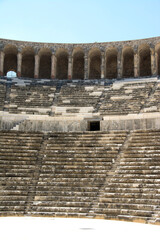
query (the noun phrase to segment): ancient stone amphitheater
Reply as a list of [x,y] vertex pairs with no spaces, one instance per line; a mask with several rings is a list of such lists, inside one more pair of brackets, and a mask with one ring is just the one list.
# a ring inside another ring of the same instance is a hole
[[[0,160],[0,216],[26,216],[78,217],[112,219],[160,224],[160,82],[159,78],[160,70],[160,37],[147,39],[132,41],[84,44],[59,44],[26,42],[0,39]],[[5,77],[9,71],[17,72],[17,78]]]

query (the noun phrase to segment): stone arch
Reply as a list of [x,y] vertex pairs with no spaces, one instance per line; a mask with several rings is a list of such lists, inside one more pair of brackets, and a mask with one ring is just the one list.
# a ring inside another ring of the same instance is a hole
[[139,62],[140,76],[151,76],[151,54],[149,45],[145,44],[144,44],[140,46],[139,49]]
[[4,51],[5,55],[4,60],[4,75],[5,75],[8,73],[6,72],[13,71],[17,73],[17,58],[18,48],[17,50],[16,46],[12,45],[7,45],[6,47],[5,45]]
[[42,48],[42,50],[41,48],[38,54],[40,57],[39,73],[39,78],[41,78],[50,79],[51,77],[51,56],[52,54],[50,49],[46,48]]
[[68,79],[68,51],[66,49],[62,48],[58,49],[56,53],[57,61],[56,75],[57,79]]
[[156,68],[157,75],[160,75],[160,43],[158,43],[155,48],[156,56],[157,66],[157,70]]
[[73,50],[73,71],[72,78],[75,79],[84,79],[84,52],[82,48],[77,48]]
[[35,56],[34,49],[31,47],[26,47],[22,49],[22,63],[21,76],[24,77],[34,78],[34,72],[35,60]]
[[89,79],[100,79],[101,77],[101,51],[99,49],[95,48],[96,49],[91,49],[89,53]]
[[133,47],[125,47],[122,52],[123,56],[123,77],[134,77],[134,52],[132,48]]
[[106,78],[110,79],[117,78],[117,53],[118,55],[117,50],[116,48],[111,48],[107,50],[106,53]]

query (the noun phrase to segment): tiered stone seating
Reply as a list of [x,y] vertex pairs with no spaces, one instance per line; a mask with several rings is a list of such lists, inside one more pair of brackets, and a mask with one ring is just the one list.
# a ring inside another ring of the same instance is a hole
[[98,201],[97,208],[94,209],[96,216],[103,217],[109,219],[120,219],[132,221],[132,220],[141,221],[155,221],[155,220],[159,221],[160,217],[159,205],[160,203],[160,130],[154,131],[150,130],[143,130],[139,131],[133,132],[132,137],[130,141],[128,146],[124,152],[122,157],[120,160],[120,165],[118,165],[113,175],[107,178],[106,184],[102,191]]
[[0,111],[3,111],[4,106],[5,102],[6,88],[7,87],[3,84],[0,84]]
[[12,113],[19,113],[38,114],[47,114],[51,111],[51,107],[53,104],[54,94],[56,90],[56,87],[40,85],[35,85],[19,86],[13,85],[11,89],[10,98],[9,112]]
[[146,82],[142,83],[141,82],[137,83],[129,83],[125,84],[119,88],[110,88],[109,90],[105,91],[104,92],[103,96],[102,103],[100,106],[99,111],[101,115],[126,115],[130,113],[139,113],[145,102],[148,97],[148,96],[154,85],[154,83],[152,82]]
[[47,141],[45,143],[43,153],[42,166],[37,186],[35,199],[31,208],[29,214],[33,215],[64,216],[72,216],[76,217],[87,216],[94,200],[97,196],[99,189],[104,183],[107,171],[111,170],[112,163],[116,158],[120,148],[126,139],[127,133],[125,132],[120,132],[116,133],[112,132],[93,133],[89,132],[83,133],[60,133],[50,134]]
[[72,83],[73,84],[69,84],[66,86],[62,86],[59,95],[57,99],[56,105],[58,110],[57,109],[57,114],[61,114],[62,112],[71,113],[76,113],[83,112],[84,107],[86,112],[87,107],[89,112],[93,112],[95,110],[98,103],[102,94],[104,87],[105,86],[101,86],[89,85],[90,86],[84,85],[86,86],[80,85],[76,85]]
[[7,132],[0,132],[0,216],[13,215],[24,215],[26,206],[28,200],[28,196],[29,188],[32,186],[33,182],[32,182],[34,177],[37,159],[39,149],[40,149],[42,138],[42,134],[15,132],[9,131]]
[[91,86],[81,86],[70,84],[70,85],[62,87],[60,93],[57,104],[59,106],[73,106],[78,107],[76,106],[84,107],[84,103],[86,107],[88,106],[92,106],[97,103],[97,101],[102,93],[103,87]]
[[143,112],[160,112],[160,100],[159,102],[160,96],[160,84],[158,81],[156,88],[155,86],[155,90],[147,100],[145,105],[145,109],[144,107]]

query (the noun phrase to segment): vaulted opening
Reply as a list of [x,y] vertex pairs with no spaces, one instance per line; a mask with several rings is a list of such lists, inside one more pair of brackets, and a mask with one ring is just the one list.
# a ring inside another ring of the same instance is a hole
[[142,45],[141,47],[140,45],[139,52],[139,60],[140,72],[140,76],[151,76],[151,58],[150,49],[148,45]]
[[4,75],[7,75],[7,72],[12,71],[17,72],[17,54],[18,52],[16,47],[12,45],[7,45],[4,50],[5,55],[4,60]]
[[22,63],[21,76],[23,77],[34,78],[34,71],[35,61],[34,50],[30,47],[26,48],[25,47],[22,51]]
[[50,79],[51,77],[51,51],[48,49],[43,48],[43,50],[42,48],[39,52],[40,60],[39,75],[39,78]]
[[76,79],[84,79],[84,53],[82,49],[76,49],[73,54],[73,77],[71,78]]
[[59,49],[56,54],[57,60],[57,70],[56,68],[57,79],[68,79],[68,52],[64,49]]
[[123,51],[123,77],[129,78],[130,77],[134,77],[134,53],[132,48],[128,47],[126,47]]
[[117,78],[117,50],[113,48],[112,49],[108,49],[106,53],[106,78],[111,79]]
[[156,58],[157,62],[157,75],[160,75],[160,44],[158,44],[155,48],[156,52],[156,54],[157,60]]
[[100,79],[101,77],[101,53],[99,49],[93,49],[89,54],[90,63],[89,66],[89,79]]

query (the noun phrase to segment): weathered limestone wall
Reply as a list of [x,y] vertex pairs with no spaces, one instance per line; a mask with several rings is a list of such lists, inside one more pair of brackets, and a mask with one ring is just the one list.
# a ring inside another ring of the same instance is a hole
[[158,113],[153,113],[149,114],[133,114],[123,117],[124,116],[118,117],[104,117],[104,119],[105,120],[101,121],[101,131],[116,130],[134,130],[145,129],[143,130],[150,129],[160,129],[160,114]]
[[20,114],[18,115],[14,114],[0,113],[0,130],[11,130],[9,129],[15,130],[37,132],[37,131],[48,132],[80,132],[89,130],[88,126],[91,121],[100,121],[100,131],[119,130],[126,130],[153,129],[160,129],[160,113],[152,113],[132,114],[124,116],[104,116],[102,121],[100,117],[89,118],[85,118],[85,116],[77,117],[54,117],[44,116],[24,115]]
[[7,72],[12,70],[16,72],[18,77],[36,77],[34,78],[70,79],[74,78],[78,79],[115,78],[149,76],[156,76],[160,71],[160,37],[146,39],[129,41],[99,43],[77,44],[65,44],[47,43],[29,42],[0,39],[0,76],[6,75]]

